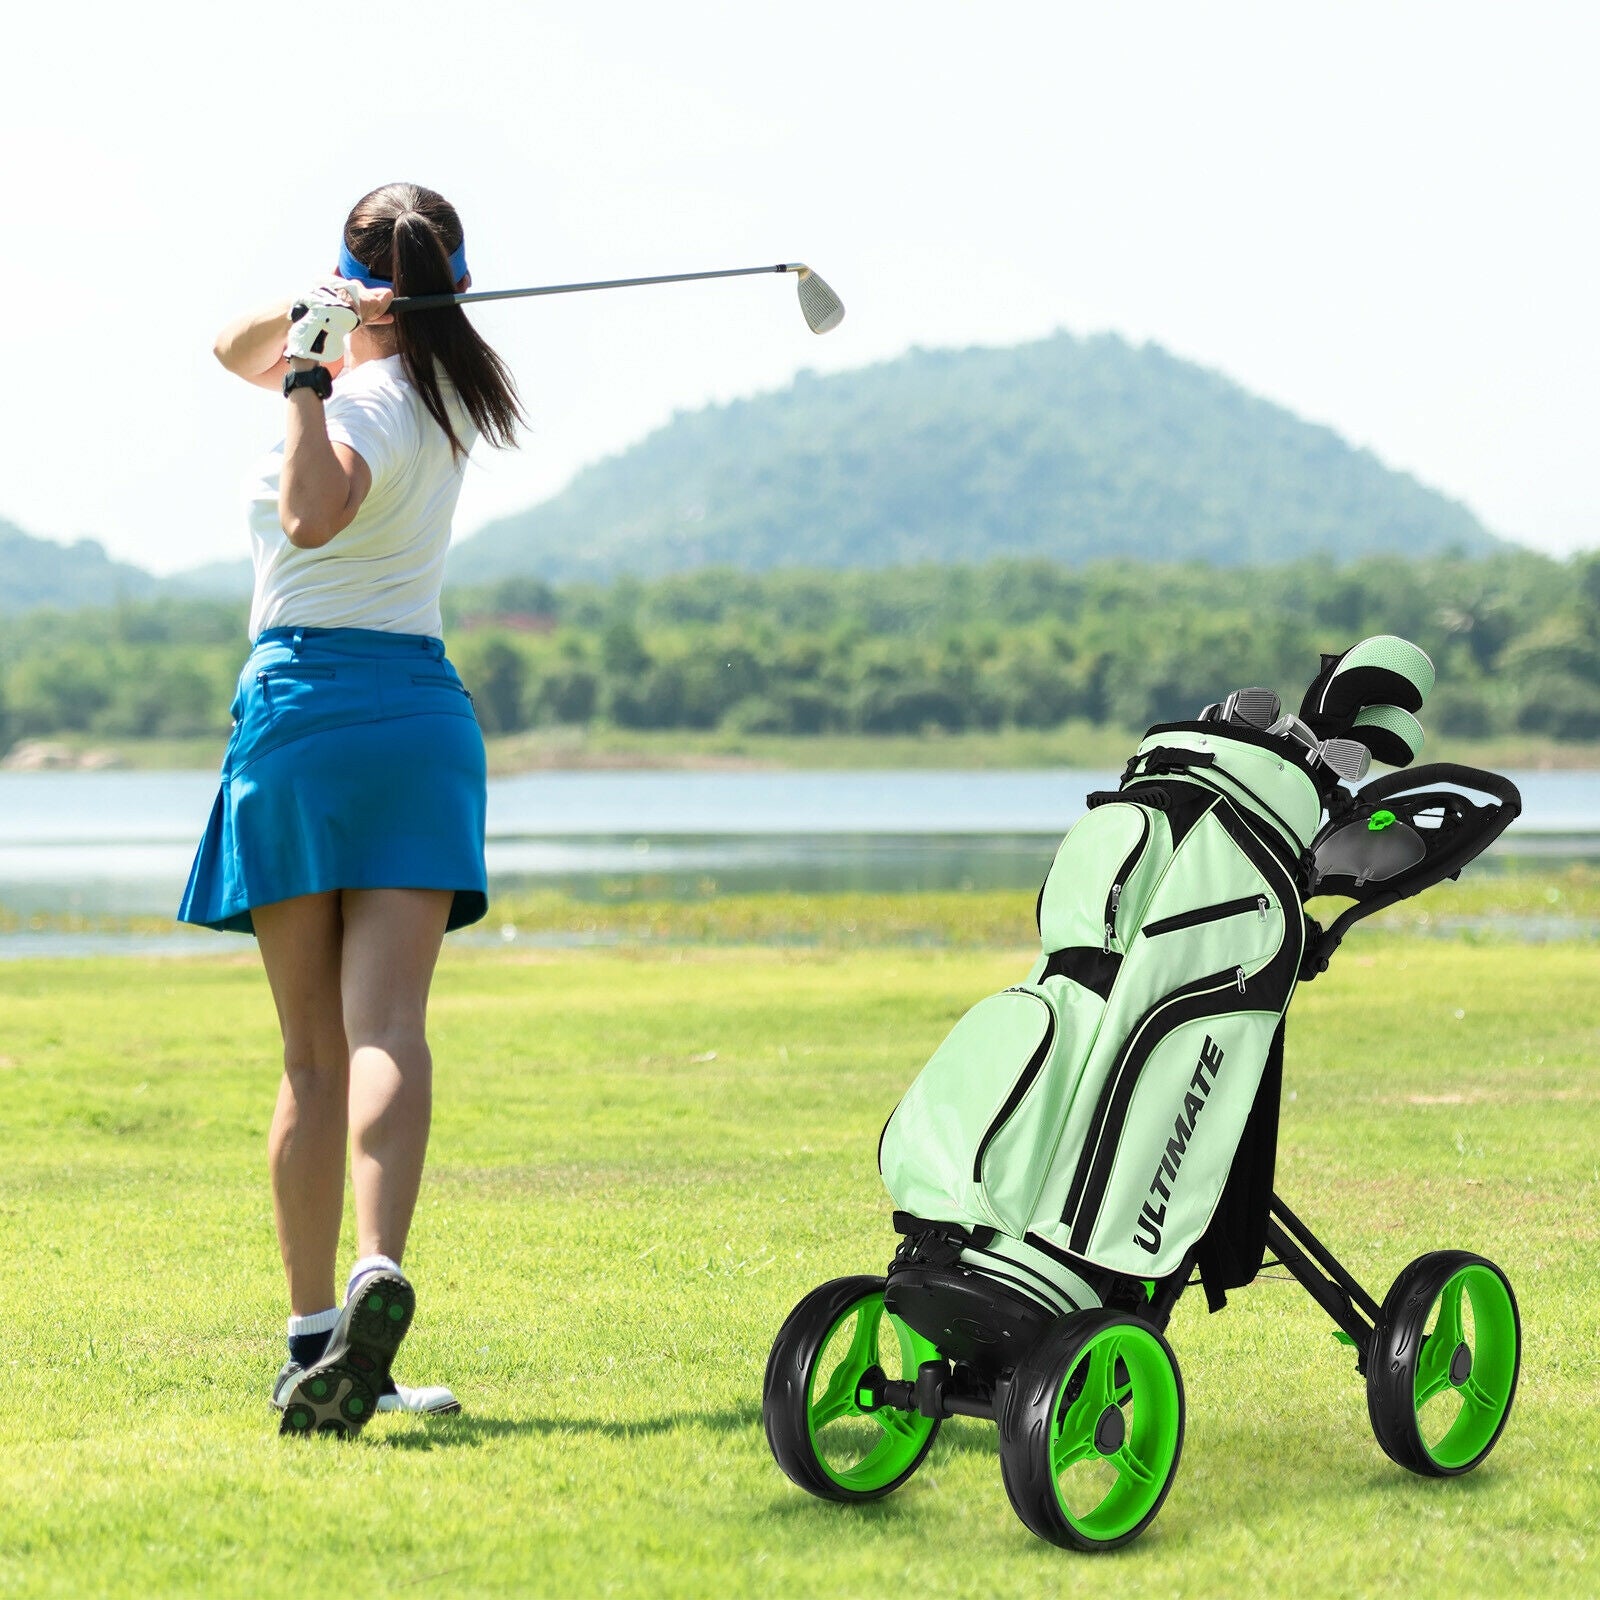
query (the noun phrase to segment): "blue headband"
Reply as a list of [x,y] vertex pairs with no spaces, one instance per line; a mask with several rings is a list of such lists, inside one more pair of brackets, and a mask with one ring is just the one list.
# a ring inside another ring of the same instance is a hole
[[[341,239],[338,266],[339,275],[349,281],[359,282],[370,288],[392,288],[392,280],[379,276],[356,259]],[[459,283],[468,276],[464,239],[450,257],[450,266],[453,283]]]

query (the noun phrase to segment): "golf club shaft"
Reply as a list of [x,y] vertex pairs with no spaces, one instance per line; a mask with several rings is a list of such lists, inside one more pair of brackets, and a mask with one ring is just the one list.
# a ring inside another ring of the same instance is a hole
[[392,302],[390,310],[395,313],[462,305],[477,302],[662,284],[760,274],[793,272],[801,269],[796,263],[777,265],[534,287],[500,291],[483,291],[403,297]]

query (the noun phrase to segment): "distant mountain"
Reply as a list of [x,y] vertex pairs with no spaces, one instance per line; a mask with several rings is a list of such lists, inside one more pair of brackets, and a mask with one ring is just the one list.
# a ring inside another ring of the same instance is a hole
[[97,541],[84,538],[69,546],[29,535],[11,522],[0,518],[0,616],[45,608],[73,609],[114,603],[120,599],[148,599],[163,595],[225,599],[249,599],[254,571],[249,558],[209,563],[163,578],[136,566],[111,559]]
[[249,599],[252,593],[254,574],[253,563],[249,557],[232,560],[211,562],[173,574],[161,582],[165,591],[186,596],[223,599]]
[[1500,544],[1467,508],[1212,371],[1109,334],[1083,339],[1063,333],[1019,347],[914,352],[878,366],[824,377],[802,373],[788,389],[683,415],[624,452],[586,469],[559,495],[459,542],[449,560],[452,583],[478,583],[521,574],[555,580],[653,574],[715,564],[757,571],[790,564],[841,568],[982,561],[1000,555],[1035,555],[1075,564],[1102,557],[1256,565],[1319,551],[1344,559],[1375,552],[1480,554]]
[[[1100,558],[1252,565],[1323,551],[1344,560],[1375,552],[1481,554],[1501,545],[1467,508],[1214,372],[1111,335],[1079,339],[1064,333],[1016,348],[914,351],[896,360],[824,378],[806,372],[781,391],[681,415],[631,448],[582,471],[560,495],[457,542],[447,572],[454,586],[525,576],[557,581],[657,574],[711,565],[757,570],[788,566],[853,568],[982,562],[997,556],[1040,556],[1075,565]],[[168,594],[240,599],[251,593],[249,560],[213,562],[164,579],[111,559],[96,541],[55,545],[0,519],[0,614]]]
[[145,598],[159,591],[161,581],[141,568],[112,560],[97,541],[84,538],[69,546],[30,536],[10,522],[0,518],[0,614],[13,614],[46,606],[73,607],[114,603],[119,598]]

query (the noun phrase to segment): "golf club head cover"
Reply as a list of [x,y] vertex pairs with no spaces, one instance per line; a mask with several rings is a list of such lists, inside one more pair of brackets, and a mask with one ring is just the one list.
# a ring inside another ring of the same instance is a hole
[[1339,656],[1322,656],[1322,668],[1305,695],[1299,715],[1322,738],[1347,734],[1357,713],[1366,706],[1390,706],[1412,714],[1420,709],[1434,684],[1434,668],[1430,658],[1419,647],[1394,635],[1368,637]]
[[1346,739],[1358,741],[1370,750],[1374,759],[1392,767],[1400,768],[1410,765],[1420,753],[1424,740],[1424,731],[1417,719],[1408,712],[1395,705],[1367,705],[1357,712],[1345,735]]
[[324,364],[340,361],[345,356],[345,337],[359,325],[359,317],[340,290],[330,285],[320,285],[293,303],[290,309],[291,321],[284,354],[290,358],[308,359]]

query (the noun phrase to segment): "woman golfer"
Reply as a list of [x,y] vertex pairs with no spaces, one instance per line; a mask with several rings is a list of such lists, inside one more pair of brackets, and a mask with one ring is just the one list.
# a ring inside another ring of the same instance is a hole
[[[285,1066],[268,1143],[276,1223],[289,1290],[289,1358],[273,1390],[285,1433],[355,1433],[376,1410],[457,1411],[449,1389],[398,1389],[389,1369],[414,1313],[415,1293],[400,1267],[422,1175],[431,1115],[431,1059],[424,1028],[428,990],[444,932],[484,916],[485,751],[470,699],[441,644],[440,595],[452,519],[468,453],[480,433],[498,447],[512,445],[520,407],[508,370],[456,307],[396,317],[384,315],[392,297],[464,290],[469,282],[460,218],[437,192],[393,183],[359,200],[345,223],[337,278],[296,302],[238,320],[219,336],[215,352],[231,373],[286,395],[286,438],[263,461],[250,489],[249,520],[255,571],[250,655],[240,676],[218,796],[178,915],[184,921],[256,934],[280,1020]],[[340,1311],[334,1294],[348,1142],[359,1245]]]

